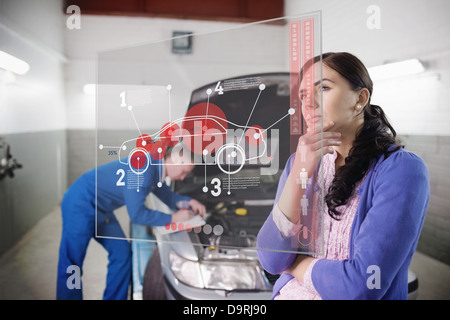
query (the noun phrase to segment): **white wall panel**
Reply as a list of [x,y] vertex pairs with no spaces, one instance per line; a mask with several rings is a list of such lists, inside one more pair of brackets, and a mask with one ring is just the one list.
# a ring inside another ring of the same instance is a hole
[[[177,91],[177,95],[172,97],[173,115],[179,117],[184,115],[192,90],[207,83],[225,78],[259,72],[287,71],[287,55],[288,48],[285,25],[262,25],[249,28],[240,28],[243,24],[208,21],[200,21],[169,19],[98,16],[81,16],[81,30],[66,30],[65,35],[66,54],[70,61],[66,66],[67,104],[67,128],[72,129],[95,129],[95,98],[83,96],[82,87],[84,83],[95,83],[97,77],[95,73],[97,54],[120,49],[133,52],[121,61],[117,54],[110,70],[112,78],[122,71],[124,83],[135,83],[138,78],[144,84],[172,85]],[[200,35],[193,38],[193,52],[189,55],[176,55],[171,53],[171,41],[159,41],[170,39],[173,31],[189,31]],[[153,128],[158,128],[169,119],[154,118]],[[101,78],[108,78],[103,68]],[[159,83],[153,82],[157,79]]]
[[64,129],[66,125],[65,120],[65,106],[63,66],[65,58],[62,53],[63,41],[63,15],[61,2],[57,0],[31,1],[10,1],[2,0],[0,4],[0,49],[25,61],[31,66],[28,73],[24,75],[15,75],[16,82],[8,84],[0,84],[0,134],[9,134],[13,133],[43,131]]
[[[450,106],[447,102],[450,98],[450,46],[450,23],[447,16],[450,11],[450,1],[444,0],[429,1],[425,0],[375,0],[285,0],[285,15],[321,10],[323,26],[322,30],[323,52],[332,51],[346,51],[357,55],[368,68],[388,62],[417,58],[426,63],[427,69],[423,75],[374,83],[373,103],[381,105],[399,134],[450,135],[450,126],[445,124],[450,117]],[[374,13],[366,11],[371,4],[379,7],[380,29],[368,29],[367,22]]]

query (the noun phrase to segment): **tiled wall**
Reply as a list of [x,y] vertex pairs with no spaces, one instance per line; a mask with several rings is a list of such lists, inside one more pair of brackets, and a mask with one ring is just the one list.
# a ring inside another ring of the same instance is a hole
[[430,179],[430,200],[428,209],[418,246],[418,250],[446,263],[450,265],[450,172],[449,168],[450,160],[450,136],[417,136],[409,135],[400,137],[408,150],[413,152],[420,156],[425,162],[428,168]]
[[23,167],[14,171],[14,178],[6,177],[0,181],[0,255],[19,240],[23,234],[42,218],[59,205],[67,185],[66,130],[56,131],[39,132],[2,135],[3,139],[10,145],[12,155]]
[[[96,139],[97,135],[96,130],[83,130],[80,129],[76,130],[67,130],[67,137],[68,163],[68,169],[67,173],[68,177],[68,187],[79,177],[84,173],[96,167],[96,151],[98,147],[96,144]],[[105,145],[111,144],[117,144],[117,141],[122,141],[124,137],[136,137],[140,135],[137,131],[117,130],[109,130],[107,131],[103,131],[98,135],[102,137],[101,143]],[[104,140],[114,141],[114,143],[110,143]],[[159,129],[156,129],[155,132]]]

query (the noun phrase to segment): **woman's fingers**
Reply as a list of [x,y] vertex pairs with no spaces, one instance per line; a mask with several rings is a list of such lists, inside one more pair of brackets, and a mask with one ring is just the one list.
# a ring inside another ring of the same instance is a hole
[[299,140],[298,148],[296,149],[301,150],[302,146],[306,146],[310,150],[315,151],[320,148],[322,144],[328,146],[335,146],[340,145],[340,141],[341,135],[339,132],[323,132],[323,133],[311,135],[310,134],[302,136]]
[[315,125],[314,128],[314,132],[310,132],[312,131],[310,127],[308,127],[307,132],[307,133],[311,134],[323,132],[329,131],[335,124],[333,121],[329,121],[329,122],[323,124],[323,126],[319,125]]
[[306,138],[306,139],[310,138],[315,139],[319,139],[322,137],[324,138],[335,137],[339,136],[340,138],[340,133],[338,132],[328,131],[335,125],[333,121],[331,121],[327,123],[322,127],[317,125],[314,129],[314,132],[308,132],[302,136]]
[[337,132],[328,131],[334,126],[334,122],[329,122],[321,128],[316,128],[314,133],[309,132],[300,137],[297,146],[297,150],[299,165],[303,168],[307,168],[308,170],[312,170],[316,167],[319,160],[324,154],[330,154],[334,152],[333,147],[341,146],[341,133]]
[[[331,139],[326,139],[320,140],[310,145],[310,150],[314,152],[317,151],[322,150],[320,149],[325,148],[327,149],[330,147],[336,146],[340,146],[341,145],[341,141],[337,138],[329,138]],[[328,150],[332,152],[332,150],[330,149]]]
[[337,132],[322,132],[324,133],[319,133],[312,135],[304,135],[302,138],[302,142],[303,140],[304,144],[312,144],[322,140],[322,139],[325,140],[329,139],[333,140],[339,140],[341,137],[341,133]]

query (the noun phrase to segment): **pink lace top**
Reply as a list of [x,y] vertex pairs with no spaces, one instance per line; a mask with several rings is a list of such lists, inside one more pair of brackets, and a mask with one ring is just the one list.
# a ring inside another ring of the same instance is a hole
[[[359,196],[356,191],[363,181],[360,181],[356,187],[345,207],[340,207],[341,217],[339,221],[334,219],[329,216],[327,207],[325,202],[323,216],[323,227],[324,251],[322,255],[313,255],[314,259],[307,269],[303,278],[303,284],[293,277],[280,291],[274,299],[286,300],[290,299],[307,300],[321,300],[321,297],[315,289],[311,279],[311,273],[315,263],[320,259],[341,260],[349,259],[349,244],[351,228],[359,200]],[[276,204],[273,213],[273,220],[284,237],[298,233],[301,228],[301,224],[295,224],[289,221]],[[327,191],[335,175],[335,162],[337,155],[336,151],[332,154],[328,154],[323,157],[323,164],[319,172],[319,177],[323,177],[323,183],[318,183],[324,186]]]

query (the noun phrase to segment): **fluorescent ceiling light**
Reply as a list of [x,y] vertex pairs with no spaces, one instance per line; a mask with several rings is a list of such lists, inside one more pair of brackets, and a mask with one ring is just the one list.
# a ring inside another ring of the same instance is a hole
[[94,84],[85,84],[83,87],[83,92],[88,95],[95,95],[96,89],[96,85]]
[[0,85],[6,85],[14,83],[16,78],[15,77],[14,73],[11,72],[6,70],[0,70]]
[[373,81],[406,76],[420,73],[425,71],[425,68],[421,62],[417,59],[412,59],[399,62],[391,63],[374,67],[368,69],[370,75]]
[[17,74],[22,75],[28,72],[29,68],[29,64],[24,61],[13,56],[5,52],[1,51],[0,52],[0,68],[10,71]]

